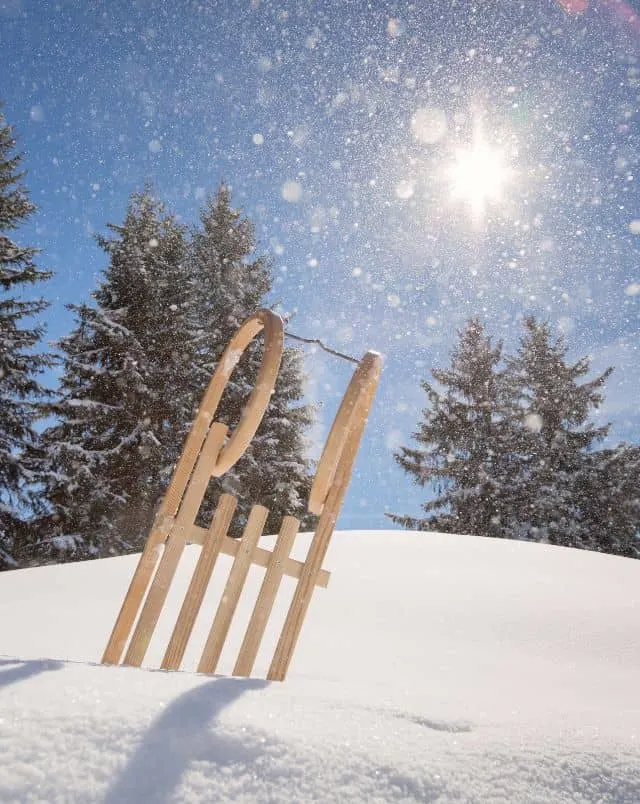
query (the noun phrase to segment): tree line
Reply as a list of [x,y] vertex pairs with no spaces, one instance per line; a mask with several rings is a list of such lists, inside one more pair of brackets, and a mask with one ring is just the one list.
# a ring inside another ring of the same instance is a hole
[[[43,329],[36,321],[49,305],[44,299],[27,300],[28,290],[52,275],[36,266],[37,250],[17,244],[12,233],[36,211],[24,186],[15,134],[0,110],[0,570],[40,563],[117,555],[141,549],[203,393],[226,344],[243,321],[267,302],[273,284],[270,259],[256,254],[255,226],[232,205],[230,191],[224,184],[205,202],[197,226],[185,227],[148,188],[131,196],[123,223],[107,225],[107,233],[96,238],[108,264],[89,302],[70,305],[75,325],[51,350],[42,350]],[[527,317],[517,353],[505,356],[502,343],[493,344],[479,320],[470,320],[453,351],[450,368],[433,369],[433,382],[423,381],[428,403],[411,446],[401,447],[394,457],[414,481],[428,490],[422,516],[390,514],[395,523],[414,528],[539,541],[638,557],[640,526],[640,446],[601,447],[610,426],[593,424],[591,416],[603,401],[604,385],[612,369],[588,381],[589,360],[569,362],[564,340],[554,338],[549,323]],[[234,533],[239,535],[251,502],[260,502],[272,511],[267,528],[276,528],[285,513],[304,519],[313,468],[307,457],[306,440],[315,412],[303,399],[304,375],[301,352],[287,345],[272,401],[248,452],[224,478],[212,480],[197,523],[208,525],[217,496],[224,490],[240,498]],[[261,345],[255,341],[242,357],[228,384],[217,418],[233,428],[251,391],[261,357]],[[41,376],[55,367],[59,373],[58,387],[45,388]]]
[[[56,352],[37,351],[44,331],[32,321],[49,306],[44,300],[24,301],[24,288],[49,278],[50,273],[35,267],[35,249],[20,246],[8,235],[35,212],[22,178],[13,129],[0,117],[0,501],[0,570],[42,562],[109,556],[141,549],[186,437],[199,402],[225,346],[242,322],[267,302],[272,284],[272,267],[267,257],[257,256],[253,224],[232,206],[230,191],[223,184],[203,207],[198,225],[188,229],[147,189],[131,197],[124,220],[96,239],[109,260],[90,302],[68,305],[75,318],[72,332],[55,344]],[[240,497],[234,532],[240,533],[251,503],[261,503],[272,511],[266,527],[277,527],[285,513],[304,518],[310,485],[310,465],[306,455],[306,433],[314,420],[313,408],[303,401],[304,372],[300,350],[287,346],[284,350],[279,377],[264,419],[244,457],[223,478],[212,480],[197,522],[208,525],[216,497],[224,490]],[[257,338],[243,355],[227,387],[216,418],[233,429],[251,392],[263,349]],[[61,373],[56,390],[42,387],[42,373],[55,365]]]
[[414,436],[415,446],[402,446],[395,454],[396,462],[420,485],[431,489],[421,517],[391,514],[390,519],[407,527],[545,542],[639,558],[640,554],[640,446],[627,444],[597,448],[609,433],[609,424],[596,425],[590,416],[603,402],[603,387],[613,368],[588,381],[589,361],[586,357],[570,363],[563,338],[554,338],[549,323],[527,316],[516,354],[504,355],[502,343],[493,344],[480,321],[472,318],[460,335],[448,368],[432,370],[433,381],[421,383],[428,401]]

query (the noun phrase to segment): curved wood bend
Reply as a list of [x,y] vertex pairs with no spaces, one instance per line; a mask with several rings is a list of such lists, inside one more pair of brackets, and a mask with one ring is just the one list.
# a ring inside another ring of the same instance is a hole
[[284,339],[284,330],[282,321],[279,316],[268,310],[260,310],[245,322],[230,341],[218,363],[215,372],[206,392],[198,416],[203,415],[212,420],[216,412],[227,382],[245,350],[258,333],[264,329],[264,350],[261,364],[255,385],[246,406],[243,411],[238,425],[221,451],[212,470],[212,476],[219,477],[231,468],[245,452],[261,422],[272,395],[280,368]]
[[363,429],[366,422],[366,415],[363,406],[370,394],[375,391],[379,378],[383,360],[379,353],[369,350],[361,360],[349,384],[332,425],[319,462],[309,497],[308,510],[315,514],[321,514],[335,476],[342,455],[350,435],[358,428]]

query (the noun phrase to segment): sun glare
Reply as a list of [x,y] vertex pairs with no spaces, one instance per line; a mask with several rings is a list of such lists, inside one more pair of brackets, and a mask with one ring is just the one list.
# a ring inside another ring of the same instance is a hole
[[479,224],[485,216],[487,206],[501,201],[503,197],[503,190],[510,178],[511,172],[504,153],[482,141],[477,141],[470,147],[458,150],[449,171],[452,198],[469,204],[474,223]]

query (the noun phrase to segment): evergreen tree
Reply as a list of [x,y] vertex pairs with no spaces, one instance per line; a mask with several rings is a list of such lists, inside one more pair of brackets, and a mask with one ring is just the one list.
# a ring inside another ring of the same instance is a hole
[[595,445],[607,435],[609,425],[595,426],[589,418],[603,400],[603,386],[612,368],[592,380],[582,381],[590,369],[586,357],[574,363],[567,362],[567,349],[561,337],[553,340],[549,324],[531,317],[524,320],[524,332],[517,354],[501,364],[501,345],[492,348],[478,321],[470,321],[452,355],[451,369],[432,371],[438,386],[422,383],[430,402],[416,436],[418,448],[402,447],[395,460],[421,485],[431,484],[436,495],[423,506],[426,518],[392,515],[393,520],[410,527],[526,539],[640,557],[640,447],[623,445],[610,449],[593,450]]
[[[193,379],[193,397],[197,405],[226,345],[241,324],[258,309],[267,305],[265,298],[272,286],[271,266],[264,256],[255,256],[256,242],[253,224],[231,205],[231,195],[228,187],[221,185],[215,196],[208,200],[201,214],[200,228],[193,234],[191,252],[191,273],[194,291],[192,328],[198,333],[195,354],[198,370]],[[280,371],[274,392],[262,422],[246,453],[235,466],[220,479],[212,481],[200,518],[201,525],[208,524],[216,498],[223,489],[239,497],[238,514],[235,519],[233,533],[238,536],[252,503],[261,503],[272,511],[266,530],[278,529],[283,515],[290,514],[304,517],[310,488],[309,466],[305,456],[305,434],[313,419],[312,407],[302,404],[304,377],[302,359],[299,350],[285,347]],[[232,375],[215,418],[234,429],[254,385],[262,355],[261,337],[248,347]]]
[[185,383],[191,372],[191,332],[188,327],[190,292],[187,273],[185,230],[147,191],[132,197],[123,226],[109,225],[112,236],[97,239],[111,261],[97,290],[93,293],[94,305],[72,305],[77,321],[74,331],[58,344],[65,357],[60,396],[50,411],[58,420],[43,433],[43,449],[50,463],[45,492],[52,512],[39,523],[44,535],[39,544],[40,553],[60,558],[97,557],[139,549],[144,542],[158,502],[166,486],[178,451],[185,420],[191,416],[192,402]]
[[598,551],[636,558],[640,558],[640,446],[623,444],[614,448],[595,451],[587,455],[583,466],[574,479],[573,488],[578,510],[581,546]]
[[597,427],[588,418],[603,400],[602,387],[613,369],[608,369],[594,380],[579,382],[589,372],[589,360],[583,358],[574,363],[567,362],[567,349],[562,338],[553,340],[548,322],[538,322],[533,316],[524,320],[525,331],[517,354],[508,361],[508,375],[517,404],[513,412],[515,427],[520,431],[517,446],[519,455],[517,472],[508,495],[513,536],[556,544],[584,546],[574,482],[575,477],[584,465],[589,450],[608,433],[608,425]]
[[40,413],[40,401],[46,394],[38,378],[42,371],[53,364],[53,356],[33,351],[43,335],[43,329],[32,320],[48,306],[42,299],[28,300],[24,298],[25,288],[49,277],[50,273],[37,268],[34,261],[36,249],[18,245],[9,235],[30,217],[35,209],[22,182],[24,175],[19,169],[22,156],[15,152],[16,140],[12,127],[8,125],[0,108],[0,570],[17,566],[23,552],[26,535],[25,518],[29,510],[30,501],[29,488],[39,480],[39,467],[34,457],[28,454],[37,439],[33,424]]
[[[58,558],[96,557],[140,549],[185,440],[196,409],[225,346],[242,322],[262,305],[271,284],[270,266],[264,258],[251,259],[255,244],[252,224],[231,207],[229,191],[223,186],[202,213],[202,225],[188,243],[183,229],[148,192],[133,197],[123,225],[109,227],[115,236],[98,240],[111,259],[103,281],[93,296],[95,304],[72,306],[78,322],[73,332],[59,344],[65,358],[60,398],[49,410],[58,419],[43,435],[43,450],[50,464],[45,490],[52,511],[39,522],[44,537],[38,542],[39,553]],[[209,502],[203,509],[200,522],[209,524],[212,503],[222,489],[241,497],[235,532],[241,529],[251,503],[261,502],[272,510],[277,526],[284,513],[303,514],[310,484],[303,433],[311,420],[311,408],[302,404],[303,374],[299,351],[286,349],[274,394],[262,423],[245,457],[220,480],[212,481]],[[263,351],[258,342],[249,348],[234,371],[216,418],[235,428],[250,393]]]
[[414,437],[418,444],[417,448],[402,447],[395,457],[400,466],[411,475],[417,484],[431,486],[436,495],[422,506],[427,516],[423,518],[395,515],[389,516],[394,521],[414,528],[499,536],[505,535],[502,515],[503,485],[509,470],[509,424],[503,372],[500,368],[502,345],[492,346],[480,320],[471,320],[459,337],[459,343],[453,350],[450,369],[434,369],[432,373],[437,385],[425,381],[421,384],[428,397],[429,407],[423,411],[423,420]]

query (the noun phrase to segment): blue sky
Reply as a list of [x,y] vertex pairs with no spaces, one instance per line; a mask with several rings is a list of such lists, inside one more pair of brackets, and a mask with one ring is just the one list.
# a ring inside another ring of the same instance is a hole
[[[602,418],[613,422],[612,439],[638,440],[640,195],[638,191],[640,64],[640,28],[631,3],[594,0],[578,15],[553,0],[409,3],[313,2],[41,2],[0,0],[0,93],[8,120],[17,127],[28,173],[27,183],[39,210],[19,238],[42,249],[40,265],[56,272],[43,291],[53,304],[47,316],[48,338],[58,338],[73,326],[64,304],[86,299],[106,262],[92,235],[123,216],[129,194],[151,180],[166,203],[187,222],[195,222],[202,199],[224,178],[233,188],[235,201],[256,223],[261,249],[273,254],[276,279],[274,298],[297,315],[292,329],[358,356],[371,347],[386,354],[386,370],[341,525],[384,527],[384,509],[416,513],[422,495],[393,464],[389,449],[407,441],[424,403],[419,380],[446,360],[457,330],[471,314],[483,317],[490,332],[512,346],[519,335],[519,321],[528,311],[549,317],[577,356],[592,354],[594,371],[614,364]],[[349,379],[350,366],[316,355],[309,355],[310,390],[326,426]],[[485,199],[467,178],[458,187],[455,168],[471,149],[483,185],[495,181],[495,194]]]

